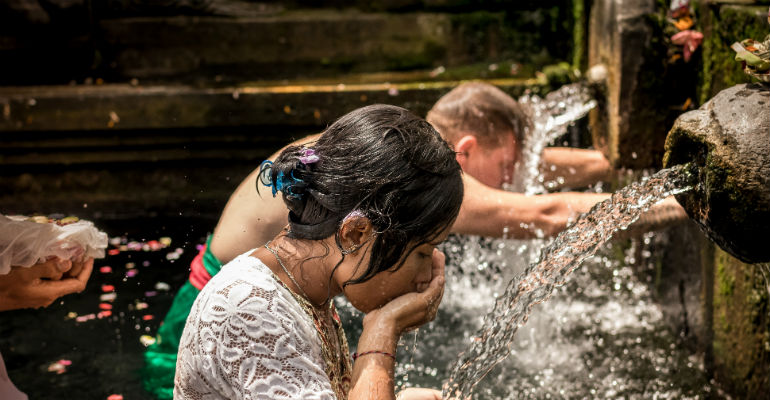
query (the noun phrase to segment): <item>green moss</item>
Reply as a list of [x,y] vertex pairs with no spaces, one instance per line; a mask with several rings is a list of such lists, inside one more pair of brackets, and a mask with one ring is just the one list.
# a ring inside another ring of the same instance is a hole
[[422,51],[410,54],[401,54],[396,57],[391,57],[385,56],[387,70],[398,71],[426,68],[430,68],[438,61],[444,59],[447,50],[445,46],[435,41],[427,40],[422,44]]
[[718,262],[716,272],[717,277],[718,293],[721,296],[732,296],[735,285],[735,278],[727,271],[724,258],[721,258]]
[[584,0],[573,0],[573,17],[574,21],[573,30],[573,48],[572,67],[575,69],[580,69],[584,68],[584,61],[586,50],[586,32],[585,25],[586,21]]
[[[726,256],[721,254],[715,257],[715,283],[718,288],[714,300],[714,306],[716,318],[714,322],[714,328],[715,332],[720,332],[725,333],[730,331],[730,325],[727,318],[726,309],[727,298],[732,292],[735,283],[727,276],[726,261]],[[719,341],[715,341],[714,348],[715,352],[719,352],[717,348],[722,345]]]
[[767,11],[766,6],[714,6],[698,8],[703,16],[703,20],[710,21],[710,26],[700,26],[706,33],[703,44],[703,69],[700,75],[699,96],[701,104],[721,90],[740,83],[750,82],[754,79],[743,73],[740,63],[734,60],[735,54],[730,47],[734,42],[749,38],[761,40],[770,32],[766,19]]
[[668,168],[677,165],[693,162],[699,168],[703,167],[707,162],[708,156],[713,150],[713,146],[701,138],[690,134],[687,129],[682,129],[680,125],[675,125],[669,132],[665,142],[665,153],[663,159],[663,167]]
[[759,204],[762,200],[757,198],[757,194],[744,190],[739,186],[743,182],[739,180],[739,173],[726,164],[720,163],[720,160],[709,153],[706,159],[706,164],[704,170],[705,175],[703,181],[705,187],[704,191],[710,199],[709,202],[716,207],[720,206],[725,209],[729,210],[729,223],[739,226],[749,223],[751,218],[756,218],[756,209],[753,205]]
[[542,70],[542,76],[546,79],[543,83],[548,85],[551,90],[554,90],[564,85],[572,82],[576,80],[576,76],[572,67],[569,63],[565,62],[545,66]]
[[464,63],[472,63],[484,61],[491,57],[500,60],[512,60],[521,64],[532,64],[537,69],[564,59],[569,59],[573,46],[573,9],[546,4],[541,7],[527,9],[510,5],[496,11],[478,11],[450,14],[450,22],[454,40],[452,45],[463,48],[465,60],[455,60]]
[[[746,293],[745,303],[750,306],[750,318],[752,322],[760,327],[764,316],[766,317],[769,305],[768,302],[768,290],[765,284],[765,278],[757,268],[753,266],[744,270],[745,274],[744,279],[746,280],[748,289]],[[764,334],[770,334],[770,329],[766,329]]]
[[[713,77],[712,72],[714,68],[714,63],[713,56],[715,49],[719,48],[719,42],[718,35],[714,35],[707,31],[702,44],[702,53],[703,67],[700,72],[699,77],[700,81],[697,90],[699,100],[699,104],[704,104],[711,96],[711,89],[713,86]],[[700,14],[707,18],[708,21],[716,21],[716,15],[713,9],[703,6],[698,8]],[[718,22],[711,22],[711,29],[718,29]],[[703,31],[703,26],[698,27]]]
[[740,398],[763,398],[770,388],[770,383],[766,379],[770,371],[770,322],[768,294],[763,275],[756,266],[743,263],[717,248],[714,257],[715,271],[713,307],[714,312],[713,329],[714,373],[717,380],[730,394]]

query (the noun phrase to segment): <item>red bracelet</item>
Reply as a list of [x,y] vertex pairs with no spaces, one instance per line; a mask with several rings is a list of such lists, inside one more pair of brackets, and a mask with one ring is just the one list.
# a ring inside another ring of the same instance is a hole
[[370,354],[379,354],[384,355],[390,357],[394,360],[396,359],[395,355],[387,352],[375,350],[371,350],[373,351],[367,351],[359,354],[357,352],[352,354],[352,358],[354,362],[356,359],[362,356]]

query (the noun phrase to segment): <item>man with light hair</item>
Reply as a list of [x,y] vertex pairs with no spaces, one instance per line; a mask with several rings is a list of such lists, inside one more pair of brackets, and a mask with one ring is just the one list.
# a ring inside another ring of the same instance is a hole
[[[458,153],[457,159],[464,171],[486,185],[496,188],[502,188],[504,184],[512,184],[515,168],[522,162],[522,147],[527,139],[526,135],[533,130],[531,119],[516,100],[495,86],[480,82],[463,83],[440,98],[428,113],[426,118]],[[541,168],[545,181],[559,181],[562,187],[580,187],[610,179],[611,165],[600,151],[561,147],[550,147],[543,152]]]

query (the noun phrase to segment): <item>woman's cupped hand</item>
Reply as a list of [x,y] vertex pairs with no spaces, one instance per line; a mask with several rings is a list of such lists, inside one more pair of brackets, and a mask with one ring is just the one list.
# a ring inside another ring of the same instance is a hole
[[93,258],[77,260],[65,260],[53,257],[29,267],[12,267],[10,272],[5,275],[0,275],[0,311],[17,309],[47,307],[60,297],[68,294],[82,292],[85,288],[93,267]]

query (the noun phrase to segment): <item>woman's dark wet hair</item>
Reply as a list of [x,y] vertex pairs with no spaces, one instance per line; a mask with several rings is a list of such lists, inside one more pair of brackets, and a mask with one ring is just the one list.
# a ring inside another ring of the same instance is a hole
[[[289,209],[289,237],[318,240],[334,235],[341,250],[337,231],[345,216],[357,209],[371,221],[376,232],[371,248],[371,259],[363,274],[345,285],[364,282],[382,271],[401,266],[408,255],[419,245],[436,240],[439,235],[453,223],[458,214],[463,197],[463,186],[460,166],[456,161],[454,152],[429,123],[405,109],[389,105],[371,105],[353,111],[343,116],[325,130],[317,142],[301,146],[291,146],[285,149],[268,169],[263,168],[260,176],[270,182],[281,182],[283,199]],[[300,159],[308,154],[310,148],[318,157],[318,161],[303,163]]]

